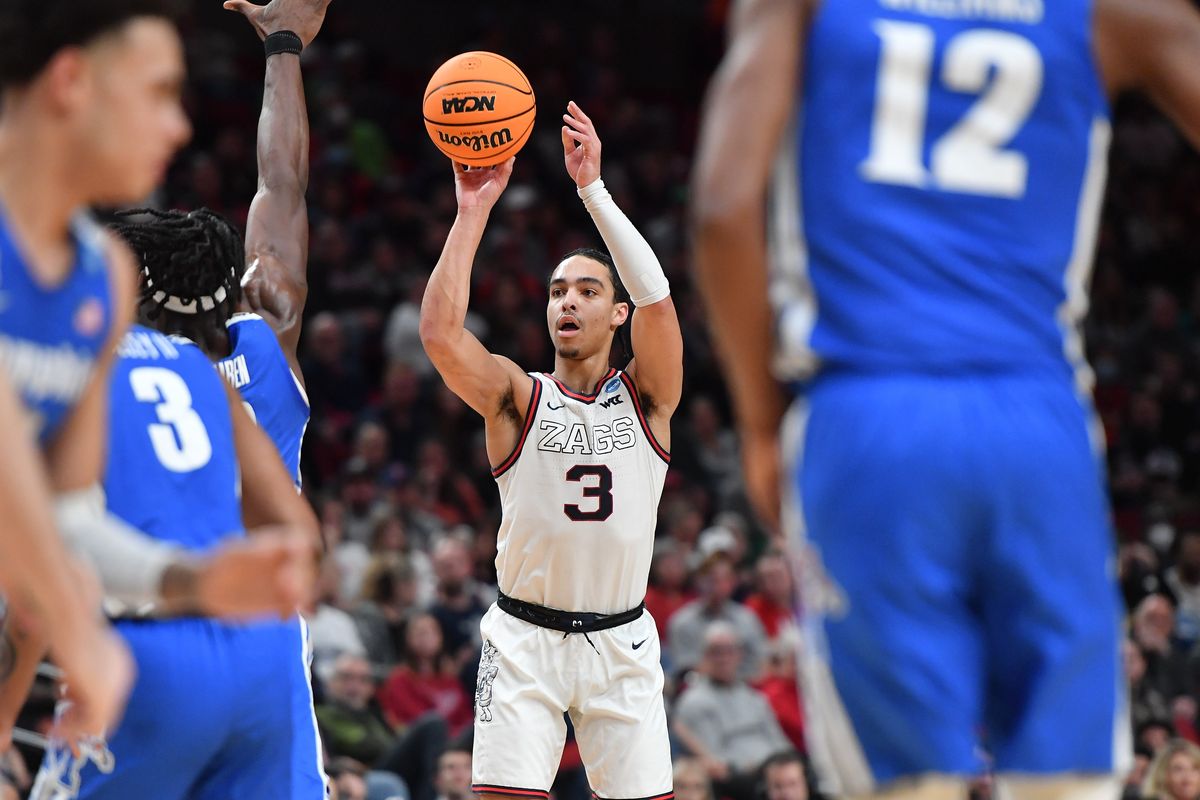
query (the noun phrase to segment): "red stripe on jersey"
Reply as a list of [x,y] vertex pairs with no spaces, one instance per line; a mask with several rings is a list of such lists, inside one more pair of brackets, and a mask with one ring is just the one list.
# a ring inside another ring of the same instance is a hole
[[637,388],[631,376],[623,371],[620,376],[632,396],[636,414],[643,430],[656,453],[665,463],[670,464],[670,453],[658,443],[645,417]]
[[570,389],[555,376],[549,373],[542,373],[552,379],[556,383],[563,394],[574,399],[590,403],[594,401],[604,385],[618,372],[615,368],[610,368],[608,372],[599,380],[591,394],[580,394]]
[[538,379],[530,376],[533,383],[529,404],[525,414],[524,425],[519,440],[511,453],[496,467],[492,469],[493,478],[498,478],[513,465],[521,453],[536,414],[542,390],[542,384]]
[[478,793],[499,794],[509,796],[539,798],[546,800],[549,796],[549,792],[537,790],[481,784],[473,784],[471,788],[473,792]]

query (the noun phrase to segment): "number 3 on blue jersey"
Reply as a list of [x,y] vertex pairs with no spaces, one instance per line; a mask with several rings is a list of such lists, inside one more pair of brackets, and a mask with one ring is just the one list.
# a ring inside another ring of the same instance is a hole
[[929,168],[923,163],[928,105],[936,41],[931,27],[917,23],[880,20],[873,25],[882,42],[869,156],[859,167],[864,178],[874,182],[1006,198],[1021,198],[1026,192],[1028,160],[1021,152],[1005,149],[1026,122],[1042,91],[1044,68],[1042,56],[1028,39],[1013,33],[991,29],[974,29],[955,35],[946,43],[939,80],[947,90],[980,95],[962,119],[932,145]]
[[192,395],[185,381],[176,372],[158,367],[139,367],[130,371],[129,378],[134,395],[139,402],[154,403],[159,422],[148,425],[148,431],[156,456],[166,469],[179,473],[192,472],[205,466],[210,460],[212,453],[211,441],[201,418],[192,407]]

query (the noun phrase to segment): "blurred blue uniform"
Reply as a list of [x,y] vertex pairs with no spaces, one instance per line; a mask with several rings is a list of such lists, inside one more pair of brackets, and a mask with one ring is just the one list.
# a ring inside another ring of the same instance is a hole
[[242,396],[252,416],[273,441],[296,484],[300,485],[300,456],[303,438],[310,416],[309,404],[305,391],[295,376],[272,328],[258,315],[251,313],[239,313],[230,318],[227,324],[231,354],[217,363],[221,371]]
[[63,283],[54,287],[42,285],[31,271],[0,211],[0,367],[27,408],[33,430],[42,446],[56,433],[82,395],[113,324],[113,306],[102,231],[85,216],[79,214],[70,226],[75,248],[75,261]]
[[790,421],[794,529],[806,535],[819,559],[810,563],[808,695],[813,755],[827,774],[841,775],[844,791],[868,792],[881,782],[930,772],[972,774],[981,768],[975,747],[982,733],[999,771],[1105,773],[1114,770],[1125,700],[1118,689],[1118,612],[1099,429],[1090,411],[1090,380],[1076,326],[1084,310],[1111,128],[1107,103],[1092,52],[1091,0],[828,0],[820,4],[807,39],[799,119],[778,165],[772,211],[773,297],[777,303],[781,369],[800,394]]
[[[299,621],[236,625],[196,618],[162,620],[123,618],[115,623],[136,658],[139,676],[122,722],[103,748],[77,760],[60,747],[48,755],[34,797],[45,800],[73,797],[90,798],[220,799],[237,797],[317,800],[325,796],[307,668],[309,653],[306,631]],[[145,532],[199,553],[207,551],[229,536],[243,537],[238,469],[227,390],[209,358],[192,342],[135,325],[122,341],[110,391],[111,444],[105,484],[110,511]]]

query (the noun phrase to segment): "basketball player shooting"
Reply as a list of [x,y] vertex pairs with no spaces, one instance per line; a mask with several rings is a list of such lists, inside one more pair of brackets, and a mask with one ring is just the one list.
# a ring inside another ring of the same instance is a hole
[[[485,798],[548,797],[567,733],[564,712],[570,713],[592,788],[598,798],[672,798],[670,752],[662,697],[663,681],[655,623],[643,607],[659,500],[669,460],[669,424],[682,390],[682,337],[666,277],[648,244],[614,203],[600,178],[601,143],[591,119],[571,102],[561,130],[566,168],[613,258],[593,249],[570,253],[555,266],[549,280],[546,318],[555,353],[553,374],[526,373],[510,359],[491,354],[464,326],[473,262],[489,216],[511,177],[513,158],[493,168],[471,169],[454,165],[458,213],[423,299],[420,332],[426,351],[448,386],[485,419],[486,445],[503,504],[496,559],[500,597],[481,622],[483,654],[479,668],[472,787]],[[633,358],[622,371],[609,367],[614,334],[631,316]]]
[[[994,2],[887,0],[741,0],[732,11],[730,47],[714,78],[701,128],[693,193],[697,272],[736,407],[750,492],[766,518],[779,518],[783,486],[788,533],[807,540],[809,574],[823,565],[821,596],[807,596],[804,655],[806,740],[826,793],[845,797],[958,798],[967,779],[981,770],[979,731],[985,732],[1001,796],[1027,800],[1106,800],[1119,794],[1117,777],[1130,761],[1130,722],[1119,658],[1119,614],[1100,429],[1091,406],[1091,379],[1079,334],[1101,205],[1111,129],[1109,99],[1128,89],[1144,90],[1200,143],[1200,15],[1186,0],[1089,0]],[[778,423],[785,404],[776,377],[799,389],[780,449]]]

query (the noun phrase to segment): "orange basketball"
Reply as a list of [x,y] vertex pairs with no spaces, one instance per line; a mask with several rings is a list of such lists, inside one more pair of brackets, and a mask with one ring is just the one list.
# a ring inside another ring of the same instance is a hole
[[471,166],[493,166],[516,154],[527,141],[533,128],[536,110],[534,93],[528,80],[519,68],[506,58],[490,52],[474,51],[458,55],[445,62],[433,75],[426,89],[423,105],[423,116],[428,133],[438,149],[456,162]]

